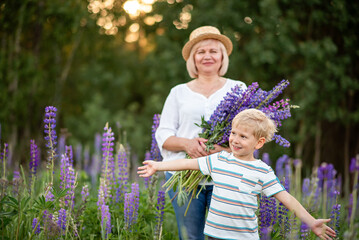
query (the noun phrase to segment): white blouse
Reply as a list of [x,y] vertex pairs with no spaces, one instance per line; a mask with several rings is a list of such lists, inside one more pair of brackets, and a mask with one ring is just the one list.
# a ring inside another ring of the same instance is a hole
[[171,136],[181,137],[190,139],[197,138],[202,129],[195,124],[201,124],[201,117],[204,116],[205,120],[209,120],[210,117],[227,92],[229,92],[235,85],[239,85],[243,88],[247,87],[243,82],[227,79],[225,85],[210,96],[208,98],[201,94],[193,91],[185,84],[180,84],[172,88],[166,100],[161,114],[160,123],[155,135],[156,139],[164,161],[168,161],[178,159],[185,158],[186,154],[184,151],[178,152],[169,151],[162,148],[165,141]]

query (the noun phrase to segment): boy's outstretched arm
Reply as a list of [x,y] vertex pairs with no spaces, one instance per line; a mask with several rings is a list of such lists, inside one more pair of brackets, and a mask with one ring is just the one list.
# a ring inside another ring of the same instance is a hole
[[199,167],[197,159],[178,159],[176,160],[170,161],[160,162],[149,160],[144,161],[143,164],[145,165],[138,167],[138,168],[137,174],[138,173],[140,177],[147,177],[151,176],[158,171],[170,171],[191,170],[199,170]]
[[290,210],[292,210],[299,219],[308,225],[315,234],[322,239],[331,239],[336,236],[336,235],[335,231],[326,225],[324,224],[330,221],[330,219],[316,219],[308,213],[306,209],[291,195],[286,191],[282,191],[274,195],[275,198],[281,202]]

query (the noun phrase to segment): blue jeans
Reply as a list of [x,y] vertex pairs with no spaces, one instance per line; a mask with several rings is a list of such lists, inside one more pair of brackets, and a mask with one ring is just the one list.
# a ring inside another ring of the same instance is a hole
[[[177,197],[172,201],[172,205],[174,209],[176,217],[178,229],[179,237],[180,240],[188,239],[189,240],[204,240],[205,238],[203,233],[205,224],[206,213],[209,208],[213,189],[213,185],[207,185],[201,192],[197,198],[192,199],[192,201],[187,212],[186,216],[184,216],[188,203],[188,202],[182,206],[178,206],[177,201]],[[176,192],[171,189],[168,193],[171,199],[175,196]],[[166,180],[167,180],[173,175],[167,172],[165,174]],[[201,187],[200,185],[197,191],[199,191]],[[191,196],[189,194],[189,199]]]

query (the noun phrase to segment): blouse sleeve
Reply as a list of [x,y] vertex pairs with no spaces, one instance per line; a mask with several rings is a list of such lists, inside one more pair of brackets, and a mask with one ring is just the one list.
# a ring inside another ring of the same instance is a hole
[[162,147],[165,141],[171,136],[175,136],[179,125],[178,101],[176,99],[176,94],[174,90],[175,89],[172,89],[166,100],[161,114],[160,121],[159,125],[156,131],[155,136],[158,146],[161,152],[162,152]]

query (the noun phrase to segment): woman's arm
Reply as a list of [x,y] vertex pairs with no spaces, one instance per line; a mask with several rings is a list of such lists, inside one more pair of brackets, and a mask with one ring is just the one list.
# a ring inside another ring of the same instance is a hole
[[274,197],[290,210],[293,211],[296,216],[302,221],[307,224],[316,235],[322,239],[331,239],[331,237],[335,237],[335,231],[324,224],[330,221],[330,219],[316,219],[310,215],[304,207],[291,195],[286,191],[282,191],[274,195]]
[[207,140],[203,138],[197,138],[191,139],[172,136],[168,138],[167,138],[165,142],[163,143],[162,147],[167,150],[176,152],[180,151],[184,151],[185,152],[192,158],[196,158],[208,155],[210,153],[205,151],[206,146],[204,144]]
[[138,167],[138,169],[137,173],[138,173],[140,177],[147,177],[151,176],[158,171],[171,171],[192,170],[199,170],[199,167],[197,159],[177,159],[177,160],[161,162],[147,160],[143,162],[144,166],[142,166]]

